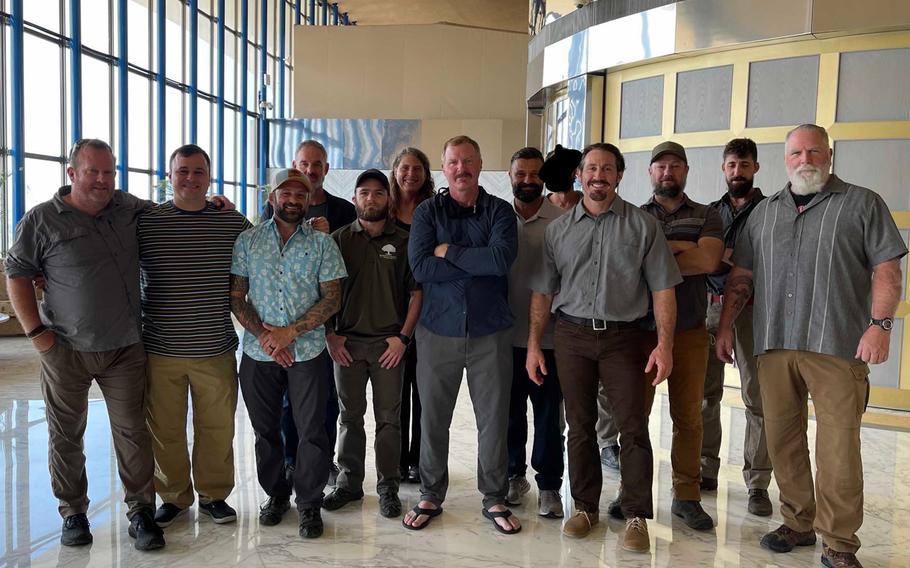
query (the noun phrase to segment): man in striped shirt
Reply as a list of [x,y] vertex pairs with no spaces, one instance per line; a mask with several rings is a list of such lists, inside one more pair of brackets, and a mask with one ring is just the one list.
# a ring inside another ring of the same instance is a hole
[[[188,144],[172,153],[168,177],[174,189],[174,199],[146,210],[138,222],[140,255],[143,338],[148,356],[148,424],[152,435],[155,460],[155,489],[163,502],[154,516],[159,526],[167,527],[194,502],[194,487],[199,496],[199,510],[220,524],[236,521],[236,512],[224,501],[234,488],[233,438],[237,391],[235,351],[239,343],[230,318],[229,291],[233,244],[239,234],[253,225],[239,212],[222,210],[206,200],[210,182],[210,158],[203,149]],[[194,436],[192,464],[188,453],[186,430],[188,391],[192,395]]]

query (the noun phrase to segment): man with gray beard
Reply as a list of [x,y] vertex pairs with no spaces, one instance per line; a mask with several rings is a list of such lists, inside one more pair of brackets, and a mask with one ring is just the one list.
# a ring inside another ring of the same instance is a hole
[[[806,123],[789,132],[784,143],[789,184],[756,206],[736,244],[724,294],[725,299],[717,336],[716,351],[718,358],[731,363],[733,347],[732,324],[754,291],[754,351],[757,356],[768,448],[780,491],[782,526],[762,537],[760,545],[777,552],[788,552],[796,546],[815,546],[817,530],[823,537],[822,564],[830,568],[862,567],[855,554],[861,544],[856,534],[863,520],[863,477],[859,430],[869,394],[868,365],[887,361],[893,317],[901,294],[900,260],[908,250],[882,198],[871,190],[848,183],[829,173],[833,156],[825,129]],[[813,484],[807,437],[807,398],[811,394],[817,423],[816,446],[816,477]]]

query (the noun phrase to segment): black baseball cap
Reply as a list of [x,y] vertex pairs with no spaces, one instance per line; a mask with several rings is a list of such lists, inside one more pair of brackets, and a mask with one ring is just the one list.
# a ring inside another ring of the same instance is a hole
[[364,171],[356,178],[355,189],[361,186],[366,181],[371,179],[377,181],[388,191],[390,191],[390,184],[387,176],[382,171],[373,168]]

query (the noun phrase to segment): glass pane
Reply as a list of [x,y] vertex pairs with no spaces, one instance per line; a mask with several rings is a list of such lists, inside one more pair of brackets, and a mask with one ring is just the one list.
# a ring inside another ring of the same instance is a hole
[[212,156],[212,110],[213,105],[209,101],[202,99],[198,99],[198,138],[196,143]]
[[165,60],[166,66],[166,76],[180,82],[184,82],[183,68],[183,47],[184,43],[183,22],[184,5],[178,0],[167,0],[166,8],[166,16],[167,20],[166,29],[166,41],[167,39]]
[[26,158],[25,163],[25,174],[24,179],[26,188],[25,193],[25,206],[27,210],[51,198],[56,191],[62,184],[64,170],[62,164],[50,161]]
[[225,116],[224,141],[224,177],[226,181],[236,181],[238,177],[236,166],[236,153],[239,146],[239,141],[236,137],[236,130],[237,112],[225,109]]
[[276,42],[277,26],[277,10],[279,2],[272,2],[268,8],[267,21],[267,33],[266,35],[268,43],[268,52],[272,54],[277,54]]
[[150,0],[130,0],[127,11],[128,17],[128,57],[129,61],[141,67],[151,69],[150,52],[149,21],[150,13],[149,6]]
[[55,32],[60,32],[60,0],[28,0],[23,3],[23,8],[24,20]]
[[111,100],[110,65],[86,55],[82,56],[82,103],[83,107],[82,128],[82,136],[86,138],[99,138],[109,143],[112,143],[111,120]]
[[154,193],[152,190],[152,177],[145,173],[128,172],[130,193],[143,199],[153,199]]
[[[237,194],[237,186],[233,184],[227,184],[227,182],[224,186],[224,195],[229,199],[236,205],[238,203]],[[214,192],[214,186],[213,189]]]
[[248,46],[248,57],[247,76],[248,80],[247,99],[247,105],[250,110],[254,110],[258,108],[257,100],[258,79],[257,81],[258,51],[255,47]]
[[226,26],[232,29],[237,29],[237,4],[236,0],[226,0],[225,3],[225,22]]
[[237,63],[236,50],[237,36],[230,32],[225,32],[225,60],[224,64],[225,86],[225,101],[235,103],[238,101],[237,95],[236,74],[236,67]]
[[[150,122],[151,118],[151,113],[149,95],[151,84],[149,80],[135,73],[129,73],[129,80],[129,162],[128,167],[137,168],[150,168],[151,128]],[[130,190],[134,191],[131,181]]]
[[109,0],[82,0],[81,9],[81,33],[83,45],[104,53],[111,53],[110,46],[111,35],[110,30],[110,10]]
[[197,68],[197,88],[202,91],[213,93],[213,88],[211,75],[212,71],[213,36],[211,20],[200,15],[199,20],[199,30]]
[[54,156],[61,155],[63,135],[61,121],[61,93],[60,48],[54,44],[25,33],[24,38],[24,131],[26,151]]
[[[174,88],[168,87],[166,90],[166,115],[165,120],[166,130],[165,139],[166,143],[165,146],[166,158],[176,149],[184,144],[185,139],[183,126],[184,122],[183,109],[184,111],[184,94],[180,91]],[[164,168],[168,168],[167,163]]]

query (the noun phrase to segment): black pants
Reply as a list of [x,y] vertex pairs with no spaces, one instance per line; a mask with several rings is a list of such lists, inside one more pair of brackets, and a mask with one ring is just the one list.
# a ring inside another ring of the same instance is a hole
[[421,408],[416,377],[417,359],[417,350],[416,341],[412,339],[405,356],[402,389],[400,418],[401,440],[400,468],[404,476],[410,467],[418,467],[419,463],[421,431]]
[[[334,370],[331,358],[327,356],[326,360],[327,400],[324,425],[329,443],[329,457],[330,463],[334,458],[337,436],[339,409],[338,395],[334,379]],[[296,464],[296,455],[298,440],[293,412],[287,396],[282,399],[281,426],[281,432],[284,443],[285,464],[290,465]]]
[[271,497],[290,497],[292,487],[285,475],[284,445],[281,434],[281,415],[282,399],[286,396],[290,404],[296,428],[294,436],[298,439],[293,484],[298,508],[320,507],[322,503],[323,490],[327,480],[330,460],[329,442],[324,426],[327,390],[327,352],[323,351],[318,357],[307,361],[295,363],[286,369],[276,363],[257,361],[244,354],[241,362],[239,375],[241,389],[255,435],[255,446],[258,480],[265,492]]
[[525,475],[527,469],[526,448],[528,433],[527,402],[530,398],[533,411],[534,439],[532,447],[531,464],[536,472],[535,479],[540,490],[557,490],[561,487],[564,470],[563,446],[565,441],[560,428],[560,407],[562,399],[553,350],[543,350],[548,373],[542,385],[538,386],[529,379],[525,365],[528,349],[513,347],[513,370],[508,435],[509,476]]

